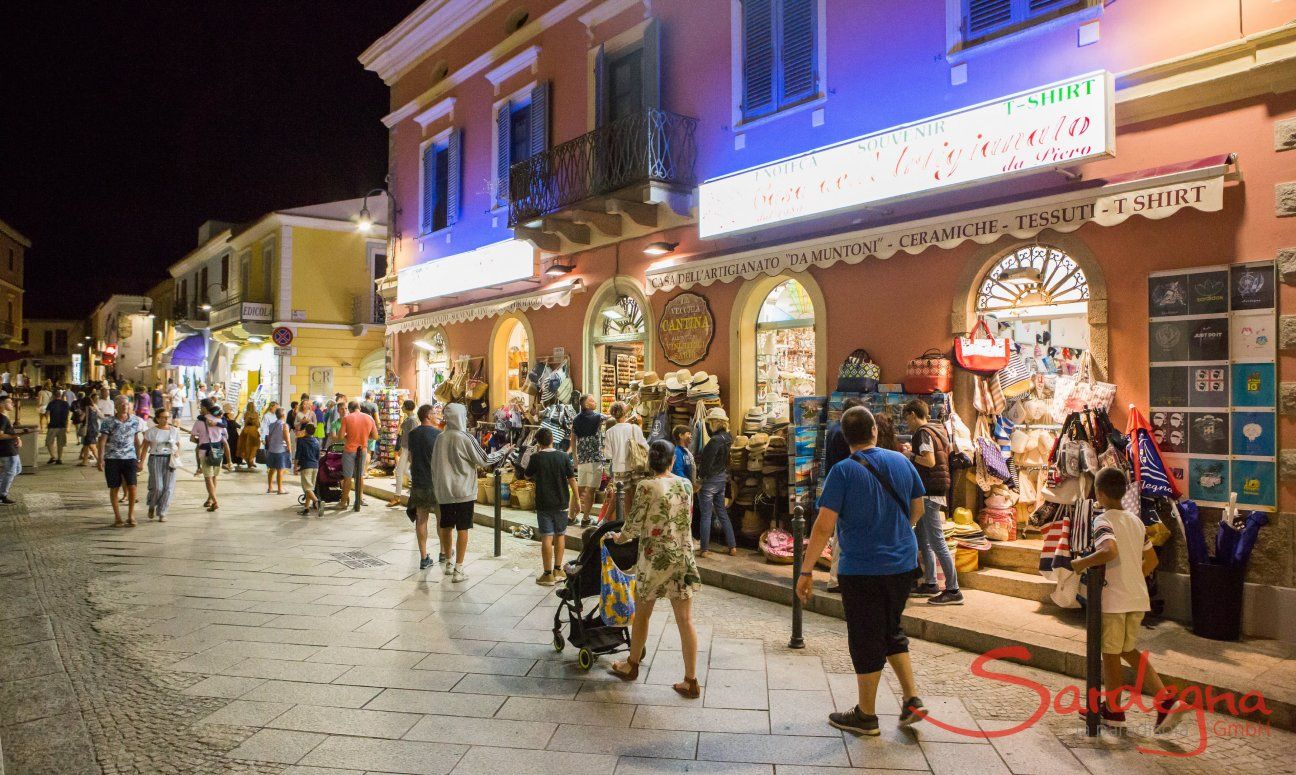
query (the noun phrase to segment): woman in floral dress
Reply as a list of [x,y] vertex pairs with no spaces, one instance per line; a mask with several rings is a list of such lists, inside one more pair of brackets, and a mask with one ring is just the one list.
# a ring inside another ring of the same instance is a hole
[[[639,539],[639,556],[636,568],[635,612],[631,630],[630,655],[643,655],[648,635],[648,626],[657,598],[670,600],[679,631],[685,676],[683,681],[672,685],[676,692],[688,698],[699,698],[700,692],[696,671],[697,639],[691,613],[691,597],[702,584],[694,556],[691,529],[692,485],[688,480],[670,473],[675,457],[674,446],[667,440],[656,440],[649,447],[649,466],[653,475],[637,483],[632,507],[621,531],[608,536],[620,544]],[[637,680],[640,660],[632,656],[611,666],[612,674],[626,681]]]

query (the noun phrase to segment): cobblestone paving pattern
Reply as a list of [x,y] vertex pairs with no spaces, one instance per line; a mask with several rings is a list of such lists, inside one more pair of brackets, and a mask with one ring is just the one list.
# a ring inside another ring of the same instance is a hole
[[[150,523],[141,511],[137,529],[112,529],[99,474],[92,469],[44,466],[15,486],[21,505],[0,515],[0,737],[6,773],[284,773],[288,775],[379,773],[710,773],[812,775],[884,770],[965,773],[1296,773],[1296,735],[1263,729],[1247,734],[1231,718],[1208,715],[1206,752],[1192,757],[1139,754],[1137,745],[1179,755],[1197,748],[1197,728],[1188,720],[1170,737],[1153,737],[1147,717],[1134,713],[1128,735],[1085,738],[1079,718],[1049,713],[1029,731],[991,740],[963,737],[924,723],[909,733],[894,728],[899,699],[890,680],[879,704],[884,736],[860,740],[827,727],[826,712],[855,704],[843,622],[811,614],[805,620],[806,650],[788,650],[789,608],[712,588],[695,598],[704,698],[689,703],[668,688],[680,675],[678,639],[666,607],[659,608],[640,680],[628,686],[607,677],[605,657],[588,674],[577,669],[572,648],[558,655],[550,645],[554,598],[532,581],[538,565],[538,544],[505,537],[503,558],[490,558],[491,533],[473,530],[467,583],[452,585],[438,569],[420,572],[404,512],[372,501],[363,511],[296,517],[294,496],[265,495],[260,475],[234,474],[222,479],[222,509],[214,515],[201,510],[202,485],[185,470],[168,523]],[[1034,691],[971,675],[972,653],[915,640],[911,647],[920,687],[932,715],[959,726],[1002,730],[1028,717],[1040,701]],[[1034,669],[997,662],[999,671],[1032,679],[1055,693],[1073,680]],[[351,570],[330,555],[361,550],[390,564]]]

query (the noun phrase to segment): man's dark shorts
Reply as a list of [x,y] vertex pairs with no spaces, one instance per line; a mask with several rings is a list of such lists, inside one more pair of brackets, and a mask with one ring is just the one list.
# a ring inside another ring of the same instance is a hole
[[473,528],[474,509],[475,503],[471,501],[458,503],[440,504],[438,525],[441,529],[452,528],[462,531]]
[[886,575],[839,575],[839,581],[848,633],[848,643],[855,673],[861,675],[880,671],[886,663],[886,656],[908,652],[908,640],[903,629],[901,618],[916,576],[914,570],[898,574]]
[[104,464],[104,470],[107,486],[111,489],[120,488],[124,484],[128,486],[137,486],[137,459],[105,459]]

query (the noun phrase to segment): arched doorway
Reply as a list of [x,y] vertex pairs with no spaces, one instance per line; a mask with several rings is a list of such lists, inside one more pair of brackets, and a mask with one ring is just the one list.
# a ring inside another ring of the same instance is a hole
[[516,398],[524,407],[529,406],[531,398],[524,390],[527,373],[534,362],[534,337],[530,324],[522,314],[515,313],[498,319],[492,334],[488,361],[489,379],[489,402],[492,407],[504,406]]
[[827,357],[826,304],[820,287],[809,273],[787,274],[745,282],[738,292],[731,317],[730,414],[735,417],[756,406],[766,410],[786,406],[788,398],[798,395],[826,395],[828,389],[825,368]]
[[370,391],[380,391],[384,386],[386,370],[386,353],[385,348],[377,348],[366,355],[361,361],[357,369],[361,384],[360,392],[361,396]]
[[450,375],[450,354],[447,340],[444,331],[435,329],[414,342],[414,350],[416,374],[416,402],[420,404],[433,403],[433,390]]
[[618,277],[604,283],[595,294],[587,310],[585,324],[585,391],[596,395],[604,412],[614,401],[628,398],[631,383],[640,371],[651,369],[653,328],[649,306],[638,284],[630,278]]

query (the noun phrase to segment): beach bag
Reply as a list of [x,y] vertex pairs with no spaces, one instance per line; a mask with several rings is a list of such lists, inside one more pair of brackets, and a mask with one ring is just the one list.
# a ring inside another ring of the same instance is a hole
[[600,544],[601,561],[600,614],[605,625],[617,627],[628,627],[633,619],[636,581],[634,574],[623,571],[616,566],[609,549],[605,544]]
[[976,480],[981,489],[988,492],[995,484],[1012,482],[1012,477],[1000,448],[991,438],[984,416],[977,419],[977,435],[974,440]]
[[1008,405],[997,380],[993,377],[978,375],[973,378],[974,386],[973,406],[981,415],[1002,415]]
[[956,338],[954,349],[955,358],[960,366],[967,370],[984,374],[993,374],[1008,366],[1011,347],[1010,340],[993,338],[984,319],[979,319],[967,336]]
[[1087,350],[1081,359],[1080,368],[1075,376],[1058,375],[1055,383],[1052,409],[1054,416],[1064,416],[1069,413],[1093,409],[1108,410],[1114,400],[1116,388],[1114,384],[1097,381],[1093,374],[1095,365],[1091,356]]
[[629,452],[628,469],[629,473],[638,474],[648,474],[648,447],[632,441],[629,446]]
[[840,392],[857,393],[877,391],[880,377],[880,370],[867,351],[861,348],[853,351],[844,361],[839,370],[836,390]]
[[1005,398],[1014,398],[1024,395],[1034,388],[1033,373],[1030,362],[1019,349],[1013,348],[1009,358],[1008,365],[996,374],[996,380],[1002,394]]
[[953,376],[953,365],[949,358],[935,349],[931,349],[917,358],[910,360],[907,365],[903,385],[905,393],[922,395],[937,392],[951,392]]

